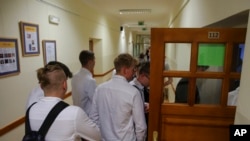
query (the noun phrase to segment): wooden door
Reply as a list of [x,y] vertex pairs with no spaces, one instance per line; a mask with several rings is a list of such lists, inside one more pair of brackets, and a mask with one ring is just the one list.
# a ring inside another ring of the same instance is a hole
[[[150,100],[149,123],[149,141],[156,140],[153,136],[158,135],[157,141],[229,141],[229,125],[234,123],[235,109],[235,106],[227,106],[228,93],[233,86],[232,83],[236,80],[240,80],[240,72],[237,72],[235,68],[238,61],[235,54],[238,53],[239,46],[245,42],[246,29],[236,28],[225,29],[209,28],[155,28],[151,30],[151,52],[150,85]],[[188,90],[187,102],[182,103],[168,102],[164,101],[164,92],[163,85],[165,77],[170,77],[174,78],[173,91],[175,91],[177,84],[175,81],[185,78],[189,80],[188,86]],[[207,102],[204,98],[202,102],[196,103],[197,81],[201,79],[212,82],[211,86],[203,91],[213,98],[214,89],[219,89],[219,95],[216,95],[214,102]],[[166,56],[175,56],[171,61],[176,63],[173,70],[164,70],[165,61]],[[198,67],[201,63],[203,65],[206,64],[211,68],[220,68],[215,71],[198,71]],[[171,53],[167,53],[166,46],[171,46]],[[203,53],[205,53],[205,60],[206,60],[206,56],[210,56],[207,61],[204,62]],[[191,47],[186,51],[182,46],[186,47],[187,45]],[[177,56],[173,55],[182,51],[182,55]],[[213,81],[217,84],[220,86],[214,85]],[[210,48],[214,48],[211,53]],[[177,69],[182,67],[187,69]],[[190,63],[182,63],[187,61]]]

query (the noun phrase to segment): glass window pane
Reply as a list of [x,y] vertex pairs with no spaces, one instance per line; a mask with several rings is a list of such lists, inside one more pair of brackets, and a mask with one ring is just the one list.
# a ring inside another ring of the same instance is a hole
[[[173,77],[172,80],[173,80],[172,83],[168,85],[164,85],[163,91],[164,101],[164,102],[171,103],[187,103],[188,94],[189,90],[189,78],[187,78]],[[195,92],[196,94],[195,100],[196,102],[194,103],[199,103],[200,100],[199,95],[198,86]],[[164,82],[169,79],[166,77],[163,79],[165,80]]]
[[230,83],[229,85],[228,100],[227,105],[232,106],[236,106],[238,97],[239,90],[240,84],[240,80],[238,79],[231,79],[229,83]]
[[175,101],[175,90],[176,82],[178,82],[180,78],[175,77],[171,78],[173,77],[165,77],[164,80],[163,96],[163,100],[164,98],[163,102],[172,103],[176,102]]
[[189,43],[166,43],[165,46],[165,59],[164,66],[165,71],[167,70],[184,71],[189,71],[190,69],[190,64],[191,48],[191,44]]
[[[223,70],[224,65],[225,49],[225,44],[219,44],[205,43],[201,43],[199,44],[198,53],[198,60],[197,65],[200,66],[209,66],[210,69],[208,71],[218,72],[222,72]],[[199,71],[199,67],[198,66],[197,71]]]
[[[200,78],[196,79],[196,89],[194,93],[195,93],[195,103],[198,104],[220,104],[222,80],[220,79],[211,79],[203,78]],[[189,78],[172,77],[173,80],[172,83],[168,85],[165,85],[163,89],[163,97],[164,101],[162,102],[173,103],[187,103],[188,94],[189,88]],[[169,78],[165,77],[164,79],[165,81]]]
[[[189,84],[189,78],[181,78],[178,82],[176,86],[175,99],[175,103],[187,103],[188,101],[189,87],[190,89]],[[192,93],[195,93],[195,102],[196,104],[200,103],[200,99],[198,87],[196,85],[196,88],[194,92]]]
[[220,79],[210,79],[198,78],[196,81],[197,86],[199,91],[200,100],[200,104],[220,104],[221,92],[222,84],[222,80]]
[[231,70],[233,72],[237,72],[241,73],[242,63],[243,63],[244,51],[245,45],[243,44],[234,44],[233,51],[232,59]]

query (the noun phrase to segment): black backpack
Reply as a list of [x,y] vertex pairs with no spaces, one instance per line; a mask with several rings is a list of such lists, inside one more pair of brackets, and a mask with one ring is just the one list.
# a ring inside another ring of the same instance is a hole
[[29,119],[29,111],[30,109],[36,102],[31,105],[27,110],[26,112],[25,127],[25,134],[22,140],[23,141],[45,141],[45,137],[48,131],[48,130],[57,116],[62,110],[68,106],[69,106],[68,104],[62,101],[60,101],[54,106],[47,116],[40,128],[39,131],[31,131],[31,129]]

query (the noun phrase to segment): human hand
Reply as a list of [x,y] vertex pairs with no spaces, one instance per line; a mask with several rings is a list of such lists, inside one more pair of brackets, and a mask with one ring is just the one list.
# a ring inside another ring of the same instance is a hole
[[164,82],[164,86],[167,86],[173,82],[172,78],[168,79],[168,81]]
[[149,111],[149,103],[145,102],[144,105],[144,109],[145,113],[148,113]]

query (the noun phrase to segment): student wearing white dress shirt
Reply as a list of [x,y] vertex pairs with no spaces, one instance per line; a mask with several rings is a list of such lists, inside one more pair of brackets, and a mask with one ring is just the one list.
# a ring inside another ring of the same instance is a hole
[[228,100],[227,105],[234,106],[238,105],[237,104],[237,102],[239,91],[239,86],[234,90],[229,92],[228,95]]
[[[98,126],[93,122],[88,117],[84,111],[80,107],[74,106],[68,106],[60,113],[53,123],[49,129],[47,135],[46,133],[45,140],[47,141],[51,140],[56,141],[79,141],[83,138],[90,141],[95,141],[100,140],[100,134]],[[45,97],[41,98],[40,100],[31,107],[29,115],[31,130],[37,131],[50,111],[58,102],[62,100],[67,90],[67,78],[62,68],[58,65],[46,65],[45,67],[38,69],[37,73],[39,78],[41,87],[44,91]]]
[[[26,108],[27,110],[29,106],[35,102],[37,102],[39,99],[44,97],[44,93],[39,84],[38,86],[33,89],[30,93],[27,101]],[[50,65],[56,65],[56,64],[60,66],[63,70],[67,78],[71,78],[72,77],[72,73],[68,67],[64,64],[58,61],[51,61],[47,64]],[[38,81],[40,81],[40,78],[37,76]]]
[[114,65],[116,70],[116,74],[109,80],[99,85],[96,89],[93,100],[93,107],[91,112],[90,117],[99,127],[101,132],[102,140],[105,141],[144,141],[146,136],[146,132],[147,128],[145,120],[143,102],[139,92],[136,88],[128,83],[133,78],[135,71],[135,67],[137,62],[130,54],[124,53],[116,57],[114,61]]
[[149,77],[150,73],[150,62],[146,61],[146,62],[139,63],[139,65],[137,67],[137,71],[136,76],[133,80],[129,82],[132,86],[136,87],[138,91],[139,91],[142,99],[144,103],[144,108],[146,123],[148,126],[149,103],[149,89],[150,81]]
[[144,107],[145,113],[148,113],[149,109],[149,97],[148,88],[150,84],[149,76],[150,74],[150,62],[146,61],[148,62],[143,62],[138,65],[136,77],[133,80],[129,82],[132,86],[136,87],[138,91],[139,91],[141,96],[144,103]]
[[92,74],[95,64],[95,57],[93,52],[86,50],[84,50],[80,52],[79,56],[79,60],[81,64],[81,67],[79,71],[75,74],[74,75],[71,82],[72,88],[72,94],[73,104],[80,107],[85,111],[88,116],[89,114],[91,109],[93,96],[95,91],[96,86],[96,81],[93,77]]

